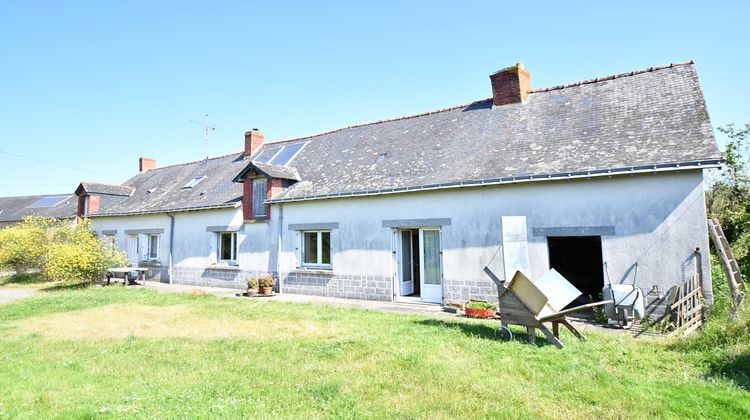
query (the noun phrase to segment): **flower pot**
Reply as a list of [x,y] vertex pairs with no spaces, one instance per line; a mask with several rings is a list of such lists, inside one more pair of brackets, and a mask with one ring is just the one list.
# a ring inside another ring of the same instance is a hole
[[495,310],[493,309],[466,308],[465,308],[465,312],[466,316],[474,318],[492,318],[495,314]]
[[259,293],[259,289],[257,287],[255,288],[248,288],[247,291],[247,295],[249,296],[253,296],[258,294]]
[[273,287],[261,287],[259,288],[260,294],[266,295],[269,295],[273,293]]

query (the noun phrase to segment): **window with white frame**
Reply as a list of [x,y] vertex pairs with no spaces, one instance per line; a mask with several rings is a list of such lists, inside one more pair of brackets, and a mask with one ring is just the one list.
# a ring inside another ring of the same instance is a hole
[[265,204],[267,189],[267,178],[254,178],[252,185],[252,213],[253,217],[267,217],[266,211],[267,207]]
[[116,250],[117,248],[117,238],[115,234],[108,233],[103,235],[105,245],[109,246],[111,250]]
[[149,260],[158,260],[159,256],[159,252],[160,236],[159,234],[150,234],[148,235],[146,259]]
[[231,264],[236,264],[238,252],[237,233],[235,232],[219,232],[217,235],[218,245],[217,249],[218,253],[217,258],[218,262],[223,262]]
[[302,231],[302,266],[306,267],[331,269],[331,231]]

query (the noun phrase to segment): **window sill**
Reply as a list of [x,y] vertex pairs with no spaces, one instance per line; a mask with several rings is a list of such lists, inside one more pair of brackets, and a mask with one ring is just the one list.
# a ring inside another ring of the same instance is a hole
[[207,267],[211,269],[230,270],[235,271],[239,271],[241,270],[239,266],[240,265],[233,265],[222,263],[218,263],[216,264],[212,264]]
[[324,268],[302,267],[298,267],[290,271],[292,273],[307,274],[321,274],[334,275],[332,268]]
[[264,217],[257,217],[252,219],[248,219],[243,221],[245,224],[260,223],[266,223],[268,222],[270,218],[266,216],[262,216]]

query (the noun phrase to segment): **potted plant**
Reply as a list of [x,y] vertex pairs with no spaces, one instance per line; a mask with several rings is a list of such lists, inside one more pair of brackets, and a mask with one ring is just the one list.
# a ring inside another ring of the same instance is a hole
[[269,295],[273,293],[273,287],[275,286],[276,282],[271,274],[265,274],[258,277],[258,282],[260,294]]
[[246,280],[247,284],[247,295],[249,296],[253,296],[258,294],[259,292],[259,282],[257,278],[249,278]]
[[451,313],[457,313],[464,310],[464,304],[461,302],[449,301],[444,308],[445,311]]
[[496,305],[494,304],[482,301],[469,301],[465,306],[465,312],[466,316],[474,318],[489,318],[494,317],[496,310]]

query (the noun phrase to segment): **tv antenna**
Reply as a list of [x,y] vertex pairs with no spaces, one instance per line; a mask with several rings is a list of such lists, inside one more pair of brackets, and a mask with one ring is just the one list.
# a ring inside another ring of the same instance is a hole
[[208,147],[209,131],[215,131],[215,126],[209,125],[208,118],[208,114],[205,114],[205,119],[203,123],[191,119],[190,122],[194,123],[204,128],[205,132],[204,143],[206,155],[207,160],[209,156],[208,151]]

